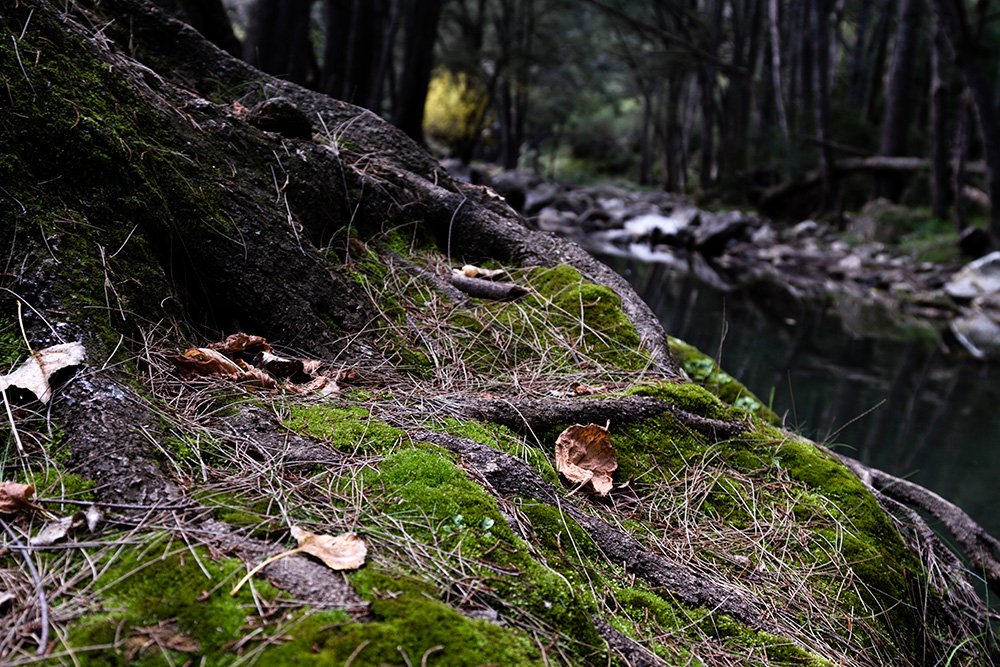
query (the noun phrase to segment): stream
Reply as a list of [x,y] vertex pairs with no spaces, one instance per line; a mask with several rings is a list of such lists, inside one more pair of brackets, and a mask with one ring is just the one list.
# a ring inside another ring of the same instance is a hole
[[785,424],[809,437],[892,474],[916,482],[959,505],[993,535],[1000,535],[1000,487],[996,481],[1000,465],[1000,385],[996,382],[999,366],[950,353],[925,338],[890,340],[871,335],[872,326],[858,327],[858,317],[844,317],[830,307],[790,304],[743,290],[725,295],[663,264],[626,257],[600,256],[602,260],[625,277],[656,313],[668,332],[702,349],[786,420]]

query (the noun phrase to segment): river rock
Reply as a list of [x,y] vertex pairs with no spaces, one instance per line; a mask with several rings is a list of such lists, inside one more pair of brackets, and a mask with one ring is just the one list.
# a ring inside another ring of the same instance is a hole
[[975,357],[982,358],[1000,356],[1000,292],[994,292],[976,298],[959,316],[952,320],[949,328],[961,345]]
[[953,275],[945,286],[946,293],[954,299],[960,301],[969,301],[977,297],[1000,291],[1000,251],[995,251],[968,264]]
[[734,239],[749,238],[748,232],[753,221],[750,217],[739,211],[731,211],[719,214],[714,214],[702,212],[699,218],[699,223],[694,229],[694,245],[705,255],[711,257],[721,255],[725,250],[727,244]]

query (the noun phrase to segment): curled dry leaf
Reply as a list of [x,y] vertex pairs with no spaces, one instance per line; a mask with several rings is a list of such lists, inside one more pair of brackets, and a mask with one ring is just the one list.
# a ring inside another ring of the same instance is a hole
[[63,539],[73,532],[78,532],[82,527],[86,526],[88,532],[94,532],[104,515],[102,510],[95,505],[91,505],[84,510],[79,511],[70,516],[64,517],[49,523],[36,535],[28,540],[31,546],[49,546]]
[[605,495],[612,489],[612,474],[618,465],[608,429],[595,424],[582,425],[576,424],[565,429],[559,436],[555,444],[556,466],[561,474],[572,482],[580,484],[589,483],[599,495]]
[[365,563],[367,552],[366,543],[353,532],[349,532],[336,536],[321,534],[315,534],[293,525],[290,532],[299,544],[298,551],[306,553],[319,559],[330,568],[334,570],[343,570],[356,569]]
[[323,534],[316,534],[293,525],[289,531],[300,545],[294,549],[282,552],[268,558],[253,568],[235,585],[229,594],[235,596],[246,582],[258,572],[274,562],[299,553],[306,553],[319,559],[332,570],[357,569],[364,564],[367,554],[367,547],[364,541],[353,532],[344,533],[335,537]]
[[491,280],[500,277],[507,272],[503,269],[486,269],[466,264],[459,270],[453,270],[454,273],[462,275],[469,278],[478,278]]
[[277,377],[286,378],[292,378],[304,373],[304,361],[300,359],[292,359],[279,356],[267,351],[263,351],[255,360],[255,365],[273,375]]
[[53,374],[62,369],[80,365],[85,360],[86,352],[83,343],[74,342],[51,346],[34,353],[14,372],[0,377],[0,390],[5,390],[9,387],[14,386],[30,391],[43,403],[47,403],[52,394],[49,380]]
[[239,332],[229,336],[220,343],[212,343],[209,347],[215,350],[230,353],[243,353],[251,357],[261,353],[272,351],[272,347],[264,337],[248,334],[243,332]]
[[30,499],[35,491],[34,485],[17,483],[3,480],[0,484],[0,515],[13,514],[28,509],[32,509],[35,507]]

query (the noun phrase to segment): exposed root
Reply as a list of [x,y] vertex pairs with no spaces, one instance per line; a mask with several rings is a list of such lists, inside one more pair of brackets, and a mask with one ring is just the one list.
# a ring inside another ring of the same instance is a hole
[[[986,531],[960,508],[933,492],[921,486],[871,467],[837,452],[832,452],[868,486],[880,496],[926,512],[939,521],[953,536],[975,572],[984,578],[994,592],[1000,595],[1000,542]],[[922,521],[916,514],[910,518]],[[927,531],[921,530],[926,535]]]

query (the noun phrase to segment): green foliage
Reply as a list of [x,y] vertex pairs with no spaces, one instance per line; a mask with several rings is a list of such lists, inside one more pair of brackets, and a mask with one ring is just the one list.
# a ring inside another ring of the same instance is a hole
[[481,129],[490,122],[488,111],[489,93],[482,84],[465,73],[439,68],[435,73],[429,85],[424,112],[424,130],[426,138],[447,148],[447,152],[453,155],[467,156],[476,142]]

